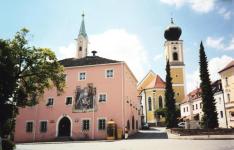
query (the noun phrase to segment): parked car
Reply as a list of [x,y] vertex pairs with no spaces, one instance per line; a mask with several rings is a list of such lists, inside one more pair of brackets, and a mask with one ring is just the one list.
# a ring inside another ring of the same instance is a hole
[[149,130],[149,126],[148,123],[144,123],[142,126],[142,130]]
[[185,128],[185,122],[180,122],[179,124],[178,122],[178,127],[181,128]]

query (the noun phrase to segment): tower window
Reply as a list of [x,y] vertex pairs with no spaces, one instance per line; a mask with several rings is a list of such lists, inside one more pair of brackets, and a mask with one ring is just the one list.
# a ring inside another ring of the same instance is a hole
[[178,48],[174,47],[172,48],[175,50]]
[[173,54],[173,59],[174,61],[178,61],[178,54],[179,53],[175,52]]
[[82,47],[79,47],[79,51],[82,51]]

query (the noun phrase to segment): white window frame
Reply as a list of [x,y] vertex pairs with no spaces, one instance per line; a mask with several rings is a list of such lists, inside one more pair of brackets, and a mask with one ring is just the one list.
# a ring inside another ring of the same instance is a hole
[[[91,131],[91,119],[89,118],[82,118],[81,121],[81,131]],[[87,130],[83,130],[83,121],[85,120],[89,120],[89,129]]]
[[[99,93],[98,96],[98,101],[99,103],[103,103],[107,102],[107,93]],[[106,97],[105,101],[99,101],[100,99],[100,95],[105,95]]]
[[[40,120],[39,123],[40,127],[39,125],[39,132],[42,133],[47,133],[48,131],[48,124],[49,126],[48,120]],[[47,122],[47,127],[46,132],[41,132],[41,122]]]
[[[70,106],[73,105],[73,97],[74,96],[66,96],[65,100],[65,104],[66,106]],[[68,97],[71,97],[72,99],[72,103],[70,104],[66,104],[67,100]]]
[[[112,68],[108,68],[110,69],[105,69],[105,78],[114,78],[114,69]],[[108,77],[107,74],[107,72],[110,70],[112,70],[112,77]]]
[[[34,120],[26,120],[25,125],[25,132],[29,134],[34,132],[35,129],[34,128],[35,124],[34,126]],[[27,124],[29,123],[32,122],[32,131],[31,132],[27,132]]]
[[[78,80],[81,81],[85,81],[87,78],[87,72],[86,71],[82,71],[78,73]],[[81,73],[85,73],[85,76],[84,77],[86,78],[82,79],[81,78]]]
[[[107,118],[105,117],[98,117],[97,120],[97,131],[106,131],[107,127]],[[105,120],[105,129],[99,129],[99,120]]]
[[[46,105],[47,107],[53,107],[55,103],[55,101],[53,97],[48,97],[47,100]],[[47,105],[49,101],[49,99],[53,99],[53,104],[52,105],[48,105],[48,106]]]

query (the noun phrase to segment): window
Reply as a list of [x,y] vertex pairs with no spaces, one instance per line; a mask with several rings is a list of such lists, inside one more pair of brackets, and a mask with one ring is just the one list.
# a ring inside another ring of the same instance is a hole
[[202,102],[200,102],[200,108],[202,108]]
[[198,109],[198,104],[196,104],[196,109]]
[[178,53],[177,52],[173,52],[173,59],[174,61],[178,61]]
[[47,132],[47,121],[41,121],[40,124],[40,132]]
[[194,109],[194,105],[192,105],[193,111]]
[[113,69],[109,69],[111,70],[106,70],[106,77],[108,78],[112,78],[113,76],[113,72],[114,74]]
[[234,112],[230,112],[230,120],[233,121],[234,119]]
[[27,122],[26,125],[26,132],[30,133],[31,132],[33,131],[33,122],[31,121],[29,122]]
[[181,94],[177,93],[177,97],[178,96]]
[[226,76],[225,80],[226,86],[230,85],[228,83],[228,78]]
[[151,111],[152,111],[152,104],[151,97],[149,97],[148,100],[148,110]]
[[188,106],[187,108],[187,113],[188,111]]
[[83,122],[82,126],[82,130],[89,130],[90,126],[90,121],[88,120],[83,120],[82,124]]
[[86,78],[86,73],[85,72],[81,72],[79,75],[79,80],[85,80]]
[[99,102],[106,102],[106,94],[100,94],[99,97]]
[[72,97],[66,97],[66,105],[71,105],[72,103]]
[[82,47],[79,47],[79,51],[82,51]]
[[162,96],[159,96],[159,108],[162,108],[163,106]]
[[99,119],[98,122],[98,129],[101,130],[105,130],[106,128],[106,120],[104,119]]
[[54,102],[54,99],[52,98],[48,98],[48,100],[46,106],[53,106]]
[[136,120],[136,129],[140,128],[138,126],[138,120]]
[[220,111],[220,117],[223,118],[223,111]]
[[185,106],[184,108],[184,113],[185,111]]
[[231,99],[230,98],[230,94],[228,92],[227,97],[229,103]]
[[172,48],[175,50],[178,48],[174,47]]
[[154,105],[153,109],[156,110],[156,102],[155,93],[153,93],[153,107]]
[[134,131],[135,127],[135,120],[133,115],[132,117],[132,128]]

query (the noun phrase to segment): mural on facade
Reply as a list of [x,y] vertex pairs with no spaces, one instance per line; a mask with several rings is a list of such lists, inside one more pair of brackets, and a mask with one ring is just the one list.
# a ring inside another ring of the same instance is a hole
[[82,87],[78,86],[75,93],[75,101],[73,107],[73,112],[80,112],[93,111],[91,110],[95,109],[96,90],[96,88],[92,86],[94,85],[92,84],[88,84],[87,87],[81,88]]

